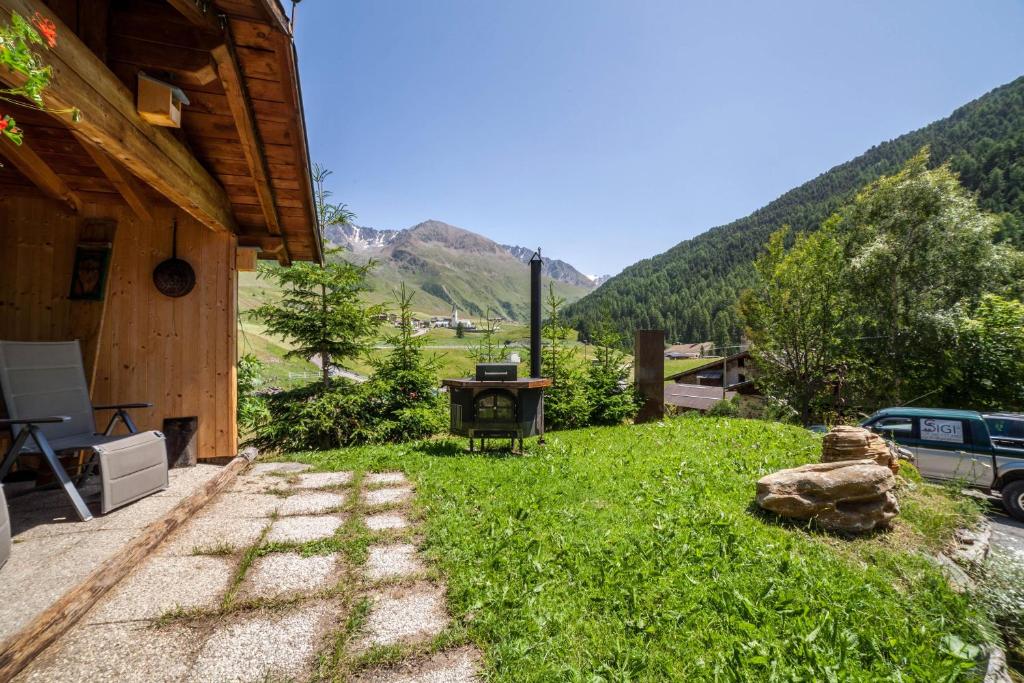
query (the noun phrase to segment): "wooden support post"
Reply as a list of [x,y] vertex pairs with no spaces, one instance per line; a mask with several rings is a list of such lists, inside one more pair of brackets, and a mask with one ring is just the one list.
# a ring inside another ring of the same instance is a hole
[[0,135],[0,153],[6,158],[30,181],[47,196],[64,204],[71,210],[75,212],[81,212],[81,202],[79,198],[53,170],[30,147],[27,142],[17,145]]
[[238,456],[199,490],[182,501],[162,517],[149,525],[131,542],[89,574],[83,581],[61,597],[16,634],[0,645],[0,681],[10,681],[37,656],[82,618],[102,596],[127,575],[169,535],[193,516],[247,467],[255,456],[255,452]]
[[664,372],[665,348],[664,343],[665,335],[663,330],[638,330],[635,334],[634,361],[634,373],[636,385],[643,401],[635,421],[638,423],[656,421],[664,418]]

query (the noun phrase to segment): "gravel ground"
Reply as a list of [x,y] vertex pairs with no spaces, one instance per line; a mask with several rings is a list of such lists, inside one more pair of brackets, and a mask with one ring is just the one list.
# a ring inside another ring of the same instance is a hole
[[270,473],[297,473],[309,470],[311,466],[306,464],[290,462],[280,463],[271,462],[269,463],[256,463],[251,466],[246,474],[251,475],[258,475]]
[[195,665],[186,680],[247,683],[259,681],[276,681],[302,678],[330,629],[334,625],[332,617],[337,614],[337,606],[328,602],[307,602],[297,609],[241,619],[236,623],[221,627],[212,634],[199,654]]
[[322,514],[333,511],[344,505],[346,498],[343,494],[331,492],[310,492],[293,495],[286,498],[277,513],[281,515],[313,515]]
[[[17,680],[68,683],[75,681],[232,681],[258,683],[308,680],[324,647],[329,647],[348,616],[344,608],[368,585],[358,579],[339,584],[346,565],[342,553],[304,557],[296,552],[260,552],[245,572],[233,603],[220,610],[245,550],[258,543],[263,530],[271,525],[264,542],[302,543],[333,536],[346,517],[333,511],[359,492],[315,490],[345,486],[352,481],[352,473],[303,473],[296,479],[279,475],[298,473],[301,466],[268,464],[254,467],[186,524],[134,572],[112,589],[88,615],[34,662]],[[363,672],[357,680],[399,683],[475,683],[482,656],[470,647],[423,655],[423,645],[449,625],[444,586],[421,579],[427,569],[414,544],[381,540],[370,546],[362,575],[368,581],[407,577],[407,582],[368,593],[372,604],[363,629],[350,646],[354,654],[376,645],[411,645],[419,653],[391,666]],[[366,485],[384,487],[360,492],[371,505],[409,502],[414,492],[401,472],[368,473]],[[390,510],[365,517],[366,525],[372,532],[411,527],[404,510]],[[58,533],[25,543],[45,543],[57,557],[78,541],[75,535]],[[176,608],[204,608],[205,612],[178,615],[166,624],[155,620]],[[342,600],[324,599],[324,589],[350,591]],[[90,537],[90,546],[102,550],[101,535],[116,532],[97,530]],[[287,602],[239,602],[250,598],[285,598]],[[208,555],[192,554],[196,546],[216,552]],[[260,493],[272,488],[290,495]]]
[[51,647],[36,659],[30,668],[13,679],[19,683],[80,683],[86,681],[93,683],[116,683],[126,682],[167,683],[190,680],[189,670],[202,643],[202,632],[189,626],[176,626],[154,629],[146,622],[120,622],[73,629],[60,640],[60,647]]
[[351,472],[319,472],[317,473],[301,474],[295,488],[302,489],[311,489],[343,486],[351,483],[353,476]]
[[237,517],[242,518],[268,517],[278,510],[283,502],[281,497],[269,494],[225,493],[220,496],[206,508],[210,515],[219,518]]
[[269,519],[259,518],[243,518],[239,517],[223,518],[202,514],[192,520],[169,539],[161,549],[162,554],[185,556],[193,555],[197,549],[201,552],[226,548],[240,549],[250,546],[258,540],[263,530],[269,523]]
[[384,488],[371,490],[364,492],[364,499],[367,505],[372,506],[403,503],[409,500],[412,496],[413,492],[410,487],[400,487],[396,488]]
[[303,543],[331,537],[343,523],[343,519],[338,516],[294,516],[280,518],[274,521],[266,540],[271,543],[277,542],[290,543]]
[[371,531],[375,531],[406,528],[410,525],[405,515],[397,512],[386,512],[367,516],[365,520],[366,525]]
[[407,484],[408,480],[404,473],[400,472],[382,472],[378,473],[370,473],[366,474],[363,480],[364,485],[375,485],[386,484],[390,485]]
[[242,586],[242,595],[246,597],[276,597],[305,591],[314,592],[329,588],[336,578],[339,558],[337,554],[303,557],[295,553],[275,553],[258,558],[249,569]]
[[420,585],[410,589],[375,593],[372,597],[373,603],[365,625],[365,636],[356,644],[358,649],[424,640],[439,634],[449,623],[443,591],[432,585]]
[[360,683],[474,683],[479,680],[477,673],[480,657],[474,648],[466,647],[451,651],[437,653],[428,658],[408,661],[390,669],[371,671],[359,676],[356,680]]
[[87,623],[94,623],[154,619],[176,608],[213,608],[217,606],[228,587],[233,573],[232,563],[223,558],[198,556],[180,557],[157,555],[150,559],[139,569],[118,585],[114,596],[89,613],[86,618]]
[[418,559],[415,546],[404,543],[370,546],[365,571],[367,578],[374,581],[384,579],[410,576],[424,572],[425,568],[422,562]]

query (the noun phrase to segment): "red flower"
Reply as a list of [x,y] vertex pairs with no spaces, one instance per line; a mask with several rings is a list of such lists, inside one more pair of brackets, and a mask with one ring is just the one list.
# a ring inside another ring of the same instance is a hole
[[51,20],[42,16],[39,12],[36,12],[33,18],[33,22],[36,26],[51,49],[55,47],[57,42],[57,31],[55,23]]
[[9,120],[6,116],[2,118],[0,118],[0,132],[1,132],[7,128],[9,124]]

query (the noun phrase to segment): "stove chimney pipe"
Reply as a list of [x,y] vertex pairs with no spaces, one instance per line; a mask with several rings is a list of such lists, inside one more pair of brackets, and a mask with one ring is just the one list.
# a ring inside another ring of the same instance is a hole
[[530,376],[536,378],[541,376],[541,277],[542,259],[539,247],[530,259],[531,277],[530,304],[530,319],[531,323],[530,332],[530,355],[531,363]]

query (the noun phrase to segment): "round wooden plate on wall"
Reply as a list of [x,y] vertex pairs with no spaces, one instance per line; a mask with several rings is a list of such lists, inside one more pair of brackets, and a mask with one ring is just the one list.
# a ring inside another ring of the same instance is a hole
[[175,219],[172,231],[172,257],[159,263],[153,271],[153,281],[158,291],[166,296],[174,298],[182,297],[191,292],[195,285],[196,279],[195,271],[189,263],[181,259],[177,258],[176,249],[177,220]]

